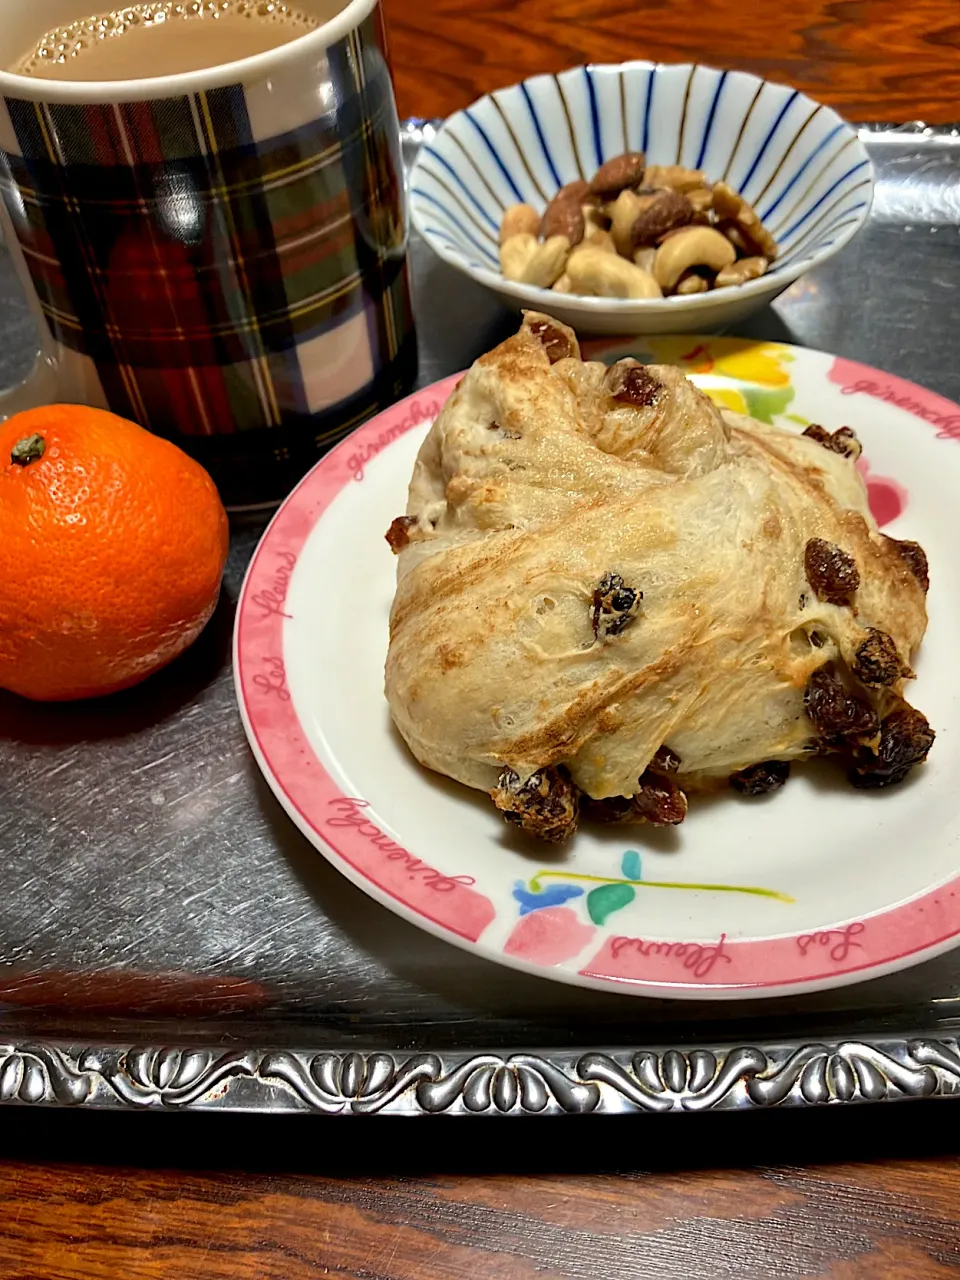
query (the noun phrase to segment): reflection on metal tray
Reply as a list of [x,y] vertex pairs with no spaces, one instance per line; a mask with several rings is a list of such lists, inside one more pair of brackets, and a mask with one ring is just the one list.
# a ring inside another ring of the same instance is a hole
[[[563,987],[488,965],[417,930],[370,901],[313,852],[276,805],[249,754],[234,701],[228,658],[233,608],[245,566],[263,525],[236,528],[223,597],[213,622],[191,653],[140,689],[91,706],[33,706],[0,696],[0,1100],[94,1106],[317,1112],[513,1113],[697,1110],[960,1094],[960,951],[887,979],[809,997],[739,1005],[654,1002]],[[869,227],[823,273],[811,272],[739,331],[743,335],[800,342],[871,363],[960,400],[960,368],[952,350],[960,322],[958,267],[960,139],[956,130],[868,126],[862,132],[878,165],[878,196]],[[490,296],[412,244],[421,350],[420,386],[461,368],[512,330],[516,320]],[[32,322],[23,304],[9,300],[3,309],[0,384],[22,377],[34,344]],[[8,261],[0,256],[0,297],[17,296]],[[411,153],[432,126],[411,122],[404,132]]]

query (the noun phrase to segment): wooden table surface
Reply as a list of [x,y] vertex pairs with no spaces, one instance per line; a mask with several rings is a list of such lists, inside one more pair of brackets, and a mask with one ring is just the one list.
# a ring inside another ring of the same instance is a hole
[[[0,1170],[0,1276],[7,1280],[289,1280],[330,1275],[353,1280],[759,1280],[787,1277],[834,1280],[923,1280],[956,1275],[960,1264],[960,1113],[951,1102],[805,1113],[537,1121],[273,1120],[207,1116],[113,1116],[3,1110]],[[442,115],[519,76],[630,56],[702,60],[791,82],[858,119],[947,121],[960,118],[960,0],[792,0],[788,6],[714,0],[385,0],[401,115]]]
[[440,116],[465,106],[481,94],[531,74],[556,71],[585,62],[618,62],[631,57],[676,61],[695,60],[787,82],[838,108],[848,119],[943,122],[960,121],[960,5],[957,0],[792,0],[782,5],[769,0],[607,0],[384,0],[400,115]]
[[3,1111],[0,1175],[0,1274],[4,1280],[401,1280],[916,1280],[954,1279],[960,1268],[960,1161],[956,1159],[957,1103],[944,1100],[806,1112],[529,1119],[263,1117]]

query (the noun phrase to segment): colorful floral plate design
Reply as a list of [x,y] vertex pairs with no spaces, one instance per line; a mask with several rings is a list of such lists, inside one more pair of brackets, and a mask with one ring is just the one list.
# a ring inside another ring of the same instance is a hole
[[381,688],[395,566],[382,534],[403,508],[413,460],[426,430],[458,379],[447,379],[395,406],[363,426],[318,464],[278,511],[255,554],[240,598],[235,637],[236,692],[252,749],[273,791],[304,834],[332,863],[373,898],[419,926],[489,959],[566,982],[657,996],[731,998],[810,991],[881,975],[934,956],[960,940],[960,808],[954,782],[960,769],[960,459],[960,407],[904,380],[815,351],[778,344],[686,336],[638,340],[608,353],[673,362],[690,374],[719,404],[801,430],[809,421],[853,426],[865,445],[863,468],[875,517],[893,535],[920,540],[931,563],[930,624],[912,696],[939,734],[929,762],[904,785],[888,792],[857,792],[827,766],[798,769],[783,791],[752,801],[731,793],[694,802],[682,828],[585,829],[559,855],[523,845],[484,797],[419,769],[392,728]]

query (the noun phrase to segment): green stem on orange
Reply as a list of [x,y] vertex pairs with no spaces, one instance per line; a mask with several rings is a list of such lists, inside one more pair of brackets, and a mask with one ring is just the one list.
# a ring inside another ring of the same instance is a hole
[[539,882],[544,878],[556,878],[571,881],[583,881],[601,884],[623,884],[635,887],[678,889],[738,893],[772,898],[785,903],[794,903],[795,899],[791,896],[761,887],[703,883],[663,882],[644,880],[632,880],[558,871],[542,870],[530,879],[529,885],[533,892],[540,892],[541,886]]
[[44,438],[37,433],[19,440],[12,448],[10,457],[13,464],[23,467],[43,457],[46,446]]

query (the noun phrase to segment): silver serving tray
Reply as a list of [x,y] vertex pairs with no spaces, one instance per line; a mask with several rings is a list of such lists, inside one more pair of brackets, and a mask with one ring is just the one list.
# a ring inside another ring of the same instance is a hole
[[[234,699],[229,654],[234,605],[244,570],[263,524],[237,525],[221,605],[194,650],[143,688],[88,706],[43,707],[0,696],[0,1101],[77,1107],[318,1113],[511,1114],[696,1111],[887,1101],[960,1094],[960,951],[888,978],[808,997],[723,1005],[660,1002],[574,989],[498,968],[422,933],[365,897],[312,850],[275,803],[248,750]],[[826,270],[805,277],[738,333],[816,346],[884,368],[960,401],[960,243],[960,131],[911,125],[861,129],[879,169],[876,200],[868,228]],[[510,331],[516,320],[484,291],[446,267],[417,242],[412,245],[421,351],[420,386],[459,369]],[[9,262],[0,255],[0,385],[22,377],[35,345],[33,323],[17,292]],[[410,155],[434,126],[408,121],[403,140]]]

